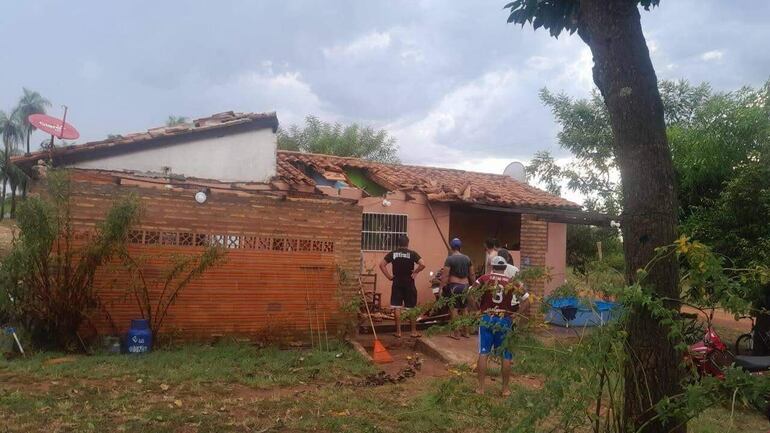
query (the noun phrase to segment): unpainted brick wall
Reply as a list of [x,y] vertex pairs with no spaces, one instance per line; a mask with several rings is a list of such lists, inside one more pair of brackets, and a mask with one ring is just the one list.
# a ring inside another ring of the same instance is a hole
[[[533,267],[545,267],[546,263],[546,253],[548,245],[548,223],[537,219],[536,215],[526,214],[522,214],[521,219],[521,242],[520,249],[522,268]],[[530,291],[540,299],[544,296],[545,285],[545,281],[538,281],[530,285]]]
[[[333,251],[254,250],[242,247],[228,248],[225,263],[211,269],[188,286],[171,308],[164,330],[184,339],[204,339],[226,335],[234,335],[263,340],[309,339],[311,327],[316,337],[326,328],[331,335],[350,326],[351,316],[341,308],[357,297],[360,256],[361,208],[353,202],[324,198],[277,197],[259,193],[240,195],[212,192],[204,204],[195,203],[194,196],[197,189],[132,187],[80,180],[73,182],[72,211],[76,230],[87,233],[95,230],[117,197],[131,193],[139,197],[142,204],[142,217],[136,229],[162,233],[195,233],[249,235],[255,238],[306,241],[333,242]],[[125,333],[131,319],[141,317],[134,298],[128,291],[127,273],[115,262],[98,272],[95,285],[102,299],[103,308],[94,314],[93,322],[99,334]],[[203,247],[155,244],[130,244],[131,253],[146,258],[151,272],[161,275],[172,254],[199,254]]]

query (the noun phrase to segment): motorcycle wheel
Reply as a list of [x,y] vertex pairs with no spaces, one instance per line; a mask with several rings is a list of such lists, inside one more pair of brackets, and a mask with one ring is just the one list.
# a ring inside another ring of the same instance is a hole
[[753,336],[750,334],[743,334],[736,339],[735,349],[736,355],[753,355]]

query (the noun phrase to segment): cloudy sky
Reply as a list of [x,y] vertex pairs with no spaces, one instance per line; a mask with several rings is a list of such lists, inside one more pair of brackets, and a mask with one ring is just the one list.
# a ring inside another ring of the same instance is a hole
[[[388,129],[398,140],[402,161],[498,172],[511,160],[527,160],[537,150],[545,149],[566,157],[554,140],[558,127],[536,96],[542,87],[584,97],[592,90],[590,52],[576,36],[553,39],[544,32],[506,24],[505,0],[299,1],[171,0],[93,1],[28,0],[4,2],[0,19],[0,50],[3,54],[0,84],[0,108],[7,110],[15,103],[23,86],[37,90],[55,104],[49,113],[60,116],[62,103],[70,107],[69,119],[87,140],[159,126],[169,114],[196,117],[222,111],[277,111],[282,125],[297,123],[310,113],[331,121],[362,123]],[[770,0],[662,0],[662,6],[641,16],[659,78],[709,81],[717,89],[730,90],[745,85],[759,85],[770,77]]]

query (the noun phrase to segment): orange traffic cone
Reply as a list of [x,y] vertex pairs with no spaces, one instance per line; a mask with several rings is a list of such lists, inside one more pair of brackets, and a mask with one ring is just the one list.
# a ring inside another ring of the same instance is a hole
[[381,363],[379,364],[394,362],[392,357],[381,342],[376,338],[374,341],[373,355],[373,359],[375,363]]
[[388,363],[393,362],[393,359],[379,339],[378,339],[366,298],[363,291],[363,287],[360,285],[360,293],[362,297],[372,329],[374,339],[373,354],[372,358],[375,363]]

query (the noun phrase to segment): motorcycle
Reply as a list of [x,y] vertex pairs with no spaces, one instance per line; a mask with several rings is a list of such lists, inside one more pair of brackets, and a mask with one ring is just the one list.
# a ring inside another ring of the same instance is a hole
[[712,376],[720,378],[724,377],[724,368],[733,364],[755,375],[762,375],[770,371],[770,356],[735,355],[729,351],[727,346],[718,335],[711,322],[711,316],[701,310],[707,319],[707,323],[705,334],[701,340],[689,346],[688,355],[690,361],[694,364],[700,376]]
[[[727,346],[718,335],[711,322],[711,316],[704,311],[699,309],[707,317],[705,334],[701,340],[689,346],[687,356],[688,360],[696,369],[700,377],[709,376],[724,379],[724,369],[730,366],[734,365],[756,376],[762,376],[770,372],[770,356],[735,355],[729,351]],[[766,403],[764,410],[765,415],[770,422],[770,403]]]

